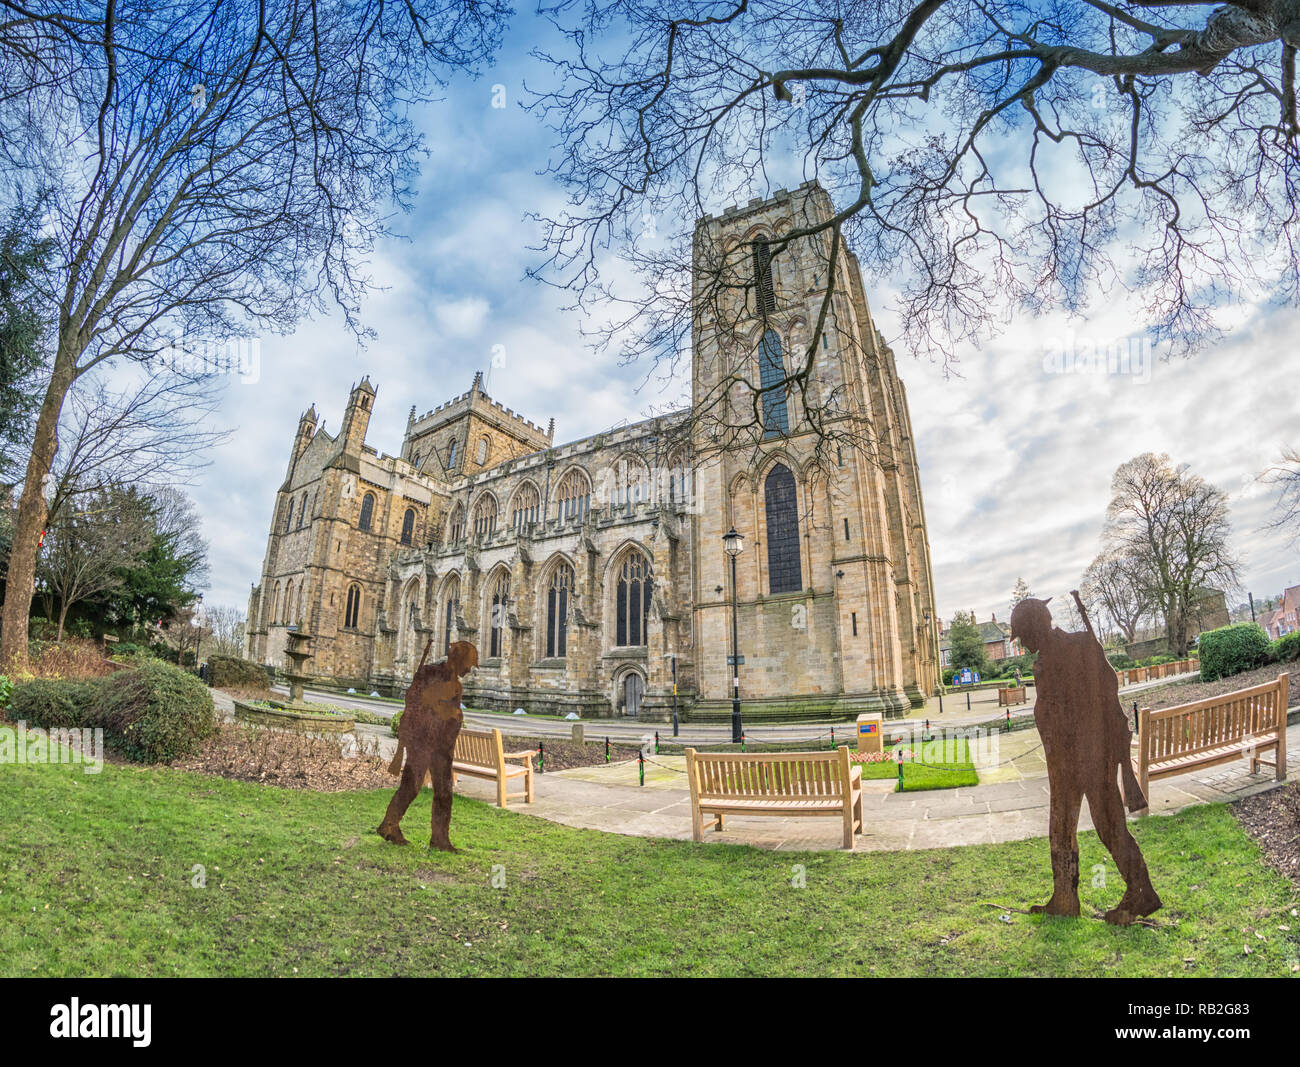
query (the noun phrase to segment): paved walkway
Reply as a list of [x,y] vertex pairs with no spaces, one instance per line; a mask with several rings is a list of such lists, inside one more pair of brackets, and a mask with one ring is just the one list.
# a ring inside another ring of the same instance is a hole
[[[956,727],[987,723],[1004,718],[1008,709],[998,707],[996,688],[929,698],[926,705],[905,718],[885,721],[886,740],[925,726]],[[517,716],[471,709],[466,712],[466,722],[481,728],[495,727],[516,735],[541,738],[569,739],[574,722],[540,716]],[[755,741],[793,742],[814,741],[829,745],[832,729],[835,737],[854,744],[854,724],[842,721],[834,723],[752,724],[746,727],[746,736]],[[657,732],[665,739],[671,736],[671,724],[621,718],[582,720],[588,742],[609,737],[612,741],[639,744],[642,739]],[[362,709],[389,718],[402,708],[400,704],[359,694],[349,695],[306,689],[307,699],[340,707]],[[714,724],[684,723],[675,742],[684,745],[714,745],[731,741],[730,723]],[[1127,708],[1137,693],[1195,676],[1190,674],[1121,688],[1121,701]],[[1031,724],[1036,690],[1028,687],[1029,702],[1009,709],[1014,723]]]
[[[896,793],[893,779],[864,782],[864,834],[857,838],[857,850],[888,851],[994,843],[1048,835],[1048,789],[1045,764],[1036,730],[997,734],[998,747],[980,773],[980,784],[970,788]],[[656,755],[646,763],[645,785],[641,785],[636,761],[541,774],[536,777],[536,799],[533,805],[514,804],[510,810],[570,826],[633,836],[690,840],[691,817],[684,756]],[[1151,783],[1151,814],[1170,814],[1197,803],[1232,800],[1273,786],[1271,767],[1253,776],[1243,760]],[[841,848],[841,831],[838,819],[731,816],[724,834],[706,830],[705,841],[749,845],[776,850],[828,850]],[[357,725],[357,737],[375,741],[383,758],[391,758],[397,743],[387,728]],[[496,788],[492,782],[460,777],[456,792],[494,804]],[[1288,729],[1288,763],[1300,767],[1300,722]],[[1080,830],[1092,828],[1086,802],[1081,813]],[[214,692],[219,707],[229,712],[229,698]]]

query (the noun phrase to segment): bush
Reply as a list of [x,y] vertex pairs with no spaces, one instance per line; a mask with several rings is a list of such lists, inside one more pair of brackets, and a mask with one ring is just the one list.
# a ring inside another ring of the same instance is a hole
[[37,679],[15,686],[9,704],[9,718],[45,728],[103,728],[107,740],[133,760],[140,762],[165,762],[190,754],[216,730],[215,710],[208,689],[189,673],[159,661],[145,661],[135,668],[101,679]]
[[254,689],[269,689],[269,677],[267,671],[262,665],[238,657],[219,655],[213,655],[208,658],[209,684],[215,688]]
[[1199,642],[1201,681],[1211,681],[1237,674],[1263,664],[1266,660],[1270,651],[1270,643],[1263,629],[1254,623],[1241,623],[1202,633]]
[[1271,660],[1278,662],[1288,662],[1300,659],[1300,630],[1282,636],[1272,643],[1270,648]]
[[91,727],[100,725],[96,719],[95,708],[102,682],[91,679],[44,679],[38,678],[14,686],[9,700],[7,712],[9,719],[14,722],[24,721],[33,726],[49,729]]
[[129,672],[120,673],[102,683],[100,698],[101,713],[106,731],[110,729],[119,734],[121,746],[127,755],[140,762],[166,762],[194,752],[200,742],[216,733],[216,720],[213,702],[206,686],[190,673],[162,662],[150,661]]
[[[402,713],[400,710],[392,717],[390,726],[393,736],[398,736],[398,734]],[[948,684],[946,679],[944,684]]]
[[33,641],[29,643],[30,673],[37,678],[54,679],[67,679],[101,677],[111,674],[121,668],[105,658],[100,646],[93,641],[82,639],[70,639],[60,642]]

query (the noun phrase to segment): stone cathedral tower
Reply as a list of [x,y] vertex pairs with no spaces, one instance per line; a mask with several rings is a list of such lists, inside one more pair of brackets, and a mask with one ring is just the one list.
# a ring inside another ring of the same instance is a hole
[[[826,191],[812,183],[698,221],[695,239],[696,298],[692,425],[698,497],[718,504],[701,507],[693,525],[696,670],[700,709],[721,709],[730,699],[730,561],[723,551],[723,535],[731,525],[746,538],[736,577],[742,699],[746,705],[789,702],[841,714],[872,710],[896,716],[934,691],[938,678],[938,626],[920,485],[906,397],[892,353],[874,327],[856,258],[841,243],[831,272],[829,231],[791,240],[790,235],[833,218],[834,208]],[[808,388],[770,388],[803,361],[830,285],[833,289]],[[725,390],[724,375],[749,384]],[[822,424],[820,436],[809,429],[814,418]]]
[[[812,182],[697,225],[693,407],[566,442],[489,396],[478,373],[467,391],[418,416],[411,408],[398,455],[382,454],[366,442],[380,394],[367,378],[351,389],[337,436],[326,431],[313,406],[300,420],[273,510],[260,582],[250,590],[247,656],[283,669],[286,634],[296,625],[312,635],[310,670],[320,687],[403,693],[426,649],[440,656],[454,639],[476,642],[481,664],[466,683],[466,703],[477,708],[667,720],[675,703],[688,721],[725,720],[729,714],[730,565],[721,538],[732,524],[746,539],[737,574],[742,696],[747,721],[804,716],[840,720],[873,709],[895,717],[933,692],[938,680],[937,631],[928,546],[906,398],[893,358],[872,324],[856,260],[842,248],[831,271],[825,236],[791,239],[799,229],[833,215],[827,193]],[[804,357],[829,287],[825,339],[816,345],[810,390],[774,387]],[[723,250],[731,272],[722,302],[704,299],[708,263]]]

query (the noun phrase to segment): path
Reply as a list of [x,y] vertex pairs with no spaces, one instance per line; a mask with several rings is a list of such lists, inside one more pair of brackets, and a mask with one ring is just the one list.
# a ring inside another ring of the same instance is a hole
[[[894,793],[892,779],[864,782],[864,834],[856,840],[859,851],[889,851],[992,843],[1047,836],[1048,794],[1046,770],[1036,730],[995,735],[998,743],[991,767],[980,769],[980,785],[952,790]],[[513,811],[574,827],[635,836],[690,840],[691,817],[684,756],[655,755],[646,764],[645,785],[640,785],[637,761],[540,774],[536,778],[536,803],[514,805]],[[1274,786],[1271,768],[1252,776],[1244,760],[1150,783],[1152,815],[1171,814],[1193,804],[1232,800]],[[706,832],[705,841],[748,845],[777,850],[827,850],[841,848],[840,826],[836,819],[736,816],[728,819],[726,833]],[[397,743],[387,728],[358,725],[357,736],[375,741],[383,758],[391,758]],[[455,788],[462,794],[494,804],[496,787],[490,782],[462,777]],[[1288,762],[1300,767],[1300,725],[1288,729]],[[1080,829],[1092,828],[1086,802],[1080,818]],[[229,711],[229,698],[214,692],[222,709]]]

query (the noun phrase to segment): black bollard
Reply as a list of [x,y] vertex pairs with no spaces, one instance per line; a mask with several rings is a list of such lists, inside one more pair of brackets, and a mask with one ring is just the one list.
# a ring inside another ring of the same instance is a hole
[[538,773],[544,773],[544,743],[539,740],[538,747]]

